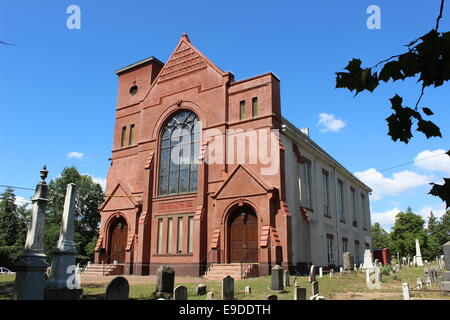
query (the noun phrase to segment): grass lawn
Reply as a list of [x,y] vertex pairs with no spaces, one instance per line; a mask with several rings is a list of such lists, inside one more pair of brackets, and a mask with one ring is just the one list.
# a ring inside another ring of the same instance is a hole
[[[367,289],[365,281],[365,273],[360,272],[339,276],[338,271],[331,279],[327,274],[322,278],[317,277],[320,293],[328,300],[403,300],[402,289],[402,282],[408,282],[411,288],[415,287],[417,278],[423,276],[423,267],[410,267],[412,268],[401,269],[399,274],[392,277],[388,276],[383,276],[381,289],[371,290]],[[265,300],[267,295],[274,294],[268,289],[271,280],[269,276],[235,281],[235,298],[239,300]],[[130,299],[152,299],[152,294],[155,290],[156,276],[125,276],[130,281]],[[204,300],[207,296],[194,296],[195,289],[198,284],[203,283],[207,285],[207,291],[213,291],[216,299],[221,298],[221,281],[207,281],[201,278],[189,277],[176,277],[175,286],[182,285],[188,287],[188,300]],[[114,276],[96,277],[86,277],[82,277],[83,299],[103,299],[107,284]],[[0,275],[0,299],[11,299],[14,285],[14,275]],[[450,296],[445,296],[437,292],[424,292],[412,292],[410,297],[418,299],[450,299]],[[279,300],[293,300],[293,285],[295,277],[291,275],[291,286],[285,288],[285,293],[276,293]],[[307,281],[307,276],[297,277],[298,286],[307,287],[307,298],[311,293],[311,286]],[[245,286],[252,286],[252,294],[248,295],[243,294]],[[431,289],[436,290],[437,286]]]

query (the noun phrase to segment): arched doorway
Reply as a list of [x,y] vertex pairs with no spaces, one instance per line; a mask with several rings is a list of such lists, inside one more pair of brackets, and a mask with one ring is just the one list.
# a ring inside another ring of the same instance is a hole
[[127,242],[128,227],[126,221],[123,217],[119,217],[112,222],[110,229],[110,234],[109,259],[108,263],[113,263],[115,260],[119,263],[125,263],[125,250]]
[[258,223],[256,215],[253,209],[247,205],[235,208],[228,218],[229,240],[229,249],[228,251],[230,263],[242,262],[253,263],[258,263]]

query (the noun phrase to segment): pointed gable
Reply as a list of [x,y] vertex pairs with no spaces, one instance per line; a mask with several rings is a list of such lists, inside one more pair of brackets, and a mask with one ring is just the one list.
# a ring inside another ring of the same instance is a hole
[[214,195],[213,198],[225,198],[238,197],[261,194],[266,193],[274,189],[269,186],[249,167],[242,165],[238,165],[232,172],[227,179],[219,189]]
[[106,199],[104,203],[100,207],[99,209],[105,211],[129,209],[133,209],[139,205],[138,201],[132,196],[129,187],[125,184],[119,181],[113,191],[110,195],[105,195]]
[[190,73],[205,69],[209,66],[216,70],[219,74],[224,75],[225,73],[216,66],[207,58],[191,44],[186,34],[184,34],[181,38],[175,50],[163,68],[160,74],[159,74],[157,82],[159,83],[183,76]]

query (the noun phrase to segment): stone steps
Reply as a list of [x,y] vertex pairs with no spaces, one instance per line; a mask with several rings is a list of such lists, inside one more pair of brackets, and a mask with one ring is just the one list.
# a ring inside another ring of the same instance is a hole
[[99,276],[106,275],[104,276],[113,275],[119,275],[123,274],[124,270],[124,266],[119,264],[116,265],[112,264],[91,264],[85,268],[82,272],[82,275],[92,275]]
[[[241,274],[241,264],[212,264],[209,269],[203,277],[208,280],[220,280],[228,275],[232,277],[233,279],[238,280],[254,277],[258,277],[259,275],[258,268],[258,264],[254,263],[249,266],[245,270],[244,274]],[[245,267],[248,265],[244,264],[243,266]]]

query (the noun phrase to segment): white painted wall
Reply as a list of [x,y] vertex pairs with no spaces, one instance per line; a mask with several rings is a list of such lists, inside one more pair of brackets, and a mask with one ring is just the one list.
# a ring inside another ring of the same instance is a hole
[[[333,249],[334,261],[336,265],[342,265],[343,242],[342,237],[348,238],[348,250],[355,255],[355,240],[359,241],[359,256],[362,264],[366,240],[370,239],[370,210],[368,193],[370,189],[339,165],[336,165],[335,160],[321,150],[313,142],[297,129],[292,129],[288,132],[284,132],[281,136],[285,151],[285,168],[286,198],[292,217],[292,248],[293,254],[292,261],[294,265],[298,262],[311,263],[320,266],[328,266],[327,247],[327,234],[333,235]],[[304,197],[304,185],[302,185],[302,196],[299,195],[298,178],[304,181],[303,164],[298,163],[293,150],[293,141],[297,144],[302,156],[310,160],[312,164],[312,211],[308,212],[311,221],[306,223],[299,211],[300,206],[306,206],[302,201]],[[343,187],[345,223],[339,221],[336,209],[337,179],[343,181]],[[324,216],[324,198],[322,176],[322,168],[329,172],[329,205],[331,218]],[[351,195],[350,187],[354,187],[357,198],[357,226],[352,226]],[[366,215],[367,230],[363,229],[363,215]],[[361,201],[361,192],[364,196],[365,204],[365,213]],[[297,140],[296,135],[302,135]]]

